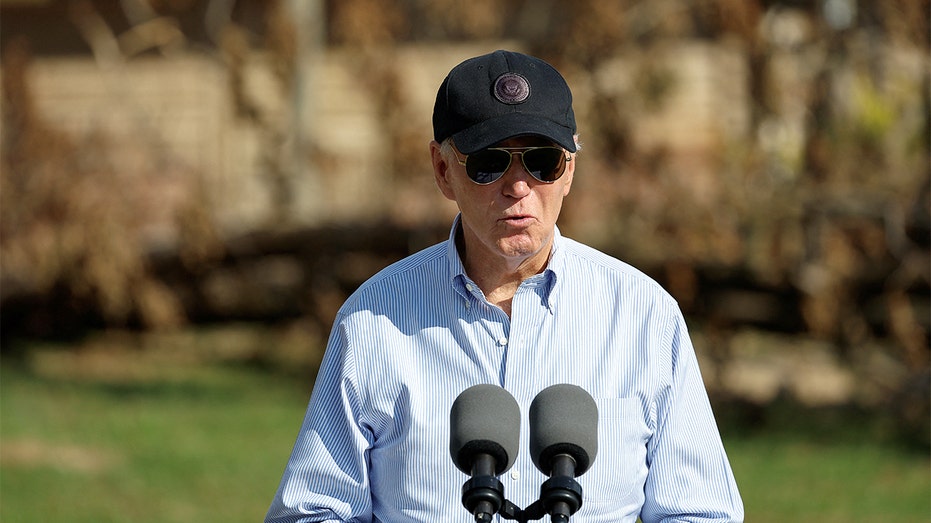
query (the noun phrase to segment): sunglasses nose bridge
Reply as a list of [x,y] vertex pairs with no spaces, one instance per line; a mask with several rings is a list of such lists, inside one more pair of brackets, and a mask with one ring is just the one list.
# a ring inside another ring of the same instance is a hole
[[[518,171],[530,178],[536,179],[531,173],[531,171],[524,162],[524,154],[528,151],[522,150],[511,150],[506,152],[508,152],[510,156],[508,167],[503,176],[506,176],[510,171],[516,167]],[[517,157],[515,160],[515,154]]]

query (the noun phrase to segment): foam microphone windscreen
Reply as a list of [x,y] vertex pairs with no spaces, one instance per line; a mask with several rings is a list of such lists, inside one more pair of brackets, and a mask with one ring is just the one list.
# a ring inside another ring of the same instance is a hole
[[597,455],[598,410],[594,400],[589,393],[580,387],[568,384],[561,384],[548,387],[539,393],[531,404],[529,413],[530,423],[530,449],[533,462],[545,475],[552,475],[553,459],[558,454],[569,454],[576,462],[575,476],[585,473]]
[[488,384],[479,384],[471,387],[462,392],[453,403],[450,413],[450,450],[452,458],[458,468],[467,474],[471,474],[472,463],[478,454],[489,454],[495,459],[495,474],[500,475],[513,465],[519,449],[520,408],[513,396],[502,387]]

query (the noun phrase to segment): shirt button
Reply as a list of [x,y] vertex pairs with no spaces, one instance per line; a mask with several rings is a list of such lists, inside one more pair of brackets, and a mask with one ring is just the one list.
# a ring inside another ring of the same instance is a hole
[[511,479],[517,481],[520,477],[520,473],[517,469],[513,469],[510,473],[510,475]]
[[498,339],[497,342],[499,346],[503,346],[507,345],[508,341],[509,340],[505,337],[502,337]]
[[466,289],[470,292],[473,292],[474,288],[472,284],[471,283],[467,283],[466,285]]

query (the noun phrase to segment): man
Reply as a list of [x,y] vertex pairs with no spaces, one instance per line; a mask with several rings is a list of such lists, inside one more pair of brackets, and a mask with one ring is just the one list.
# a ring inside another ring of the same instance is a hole
[[[676,303],[659,285],[629,265],[560,235],[555,223],[574,178],[578,145],[571,93],[562,76],[546,62],[519,53],[498,51],[465,61],[452,70],[439,88],[433,115],[434,138],[429,146],[436,183],[443,195],[457,203],[459,211],[448,240],[391,265],[362,285],[344,304],[336,318],[303,425],[281,483],[267,515],[266,522],[330,521],[441,522],[472,520],[461,502],[461,487],[468,477],[457,469],[449,454],[449,411],[458,394],[474,384],[488,383],[502,386],[516,398],[525,419],[534,396],[549,385],[567,383],[581,386],[595,398],[599,413],[597,458],[579,481],[583,488],[583,503],[573,522],[742,521],[744,509],[714,421],[682,315]],[[502,479],[506,498],[521,508],[535,502],[545,476],[531,463],[527,430],[520,430],[520,455]]]

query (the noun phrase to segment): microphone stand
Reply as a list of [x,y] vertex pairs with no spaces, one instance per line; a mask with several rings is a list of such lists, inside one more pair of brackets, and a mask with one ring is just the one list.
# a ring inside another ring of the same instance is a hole
[[490,523],[494,514],[498,512],[506,501],[503,495],[503,484],[494,476],[495,470],[495,460],[490,454],[481,453],[476,456],[472,466],[472,477],[462,485],[462,503],[475,518],[476,523]]
[[544,506],[546,513],[550,514],[553,523],[568,523],[569,517],[577,511],[582,505],[582,490],[580,484],[574,479],[577,462],[570,454],[560,454],[554,457],[550,478],[542,484],[540,500]]
[[[468,480],[462,487],[463,503],[474,515],[476,523],[490,523],[492,516],[497,512],[503,519],[526,523],[540,519],[550,514],[552,523],[569,523],[569,517],[582,505],[582,489],[580,484],[573,479],[575,461],[557,460],[554,464],[554,475],[542,484],[540,498],[525,509],[521,508],[503,497],[503,485],[493,476],[486,474]],[[564,469],[558,464],[564,461],[568,463],[568,469]]]

